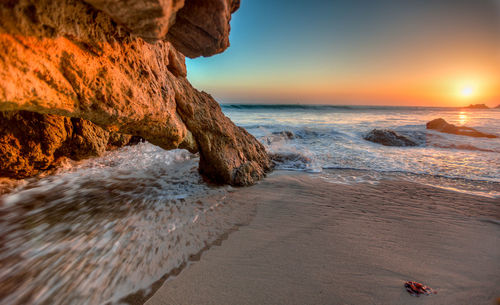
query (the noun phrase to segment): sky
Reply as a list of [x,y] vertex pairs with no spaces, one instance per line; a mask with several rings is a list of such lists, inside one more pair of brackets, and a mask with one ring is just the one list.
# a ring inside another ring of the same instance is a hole
[[388,105],[443,106],[460,106],[475,103],[485,103],[492,107],[500,104],[500,0],[241,0],[241,7],[232,17],[230,38],[231,46],[223,53],[207,58],[187,59],[188,78],[197,88],[209,92],[221,103],[271,103]]

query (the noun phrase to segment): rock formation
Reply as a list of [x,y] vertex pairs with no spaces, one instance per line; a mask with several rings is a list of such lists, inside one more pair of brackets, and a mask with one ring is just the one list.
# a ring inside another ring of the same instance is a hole
[[417,146],[418,144],[417,142],[405,136],[399,134],[394,131],[386,129],[380,130],[382,129],[374,129],[367,133],[364,137],[364,139],[372,142],[381,144],[385,146]]
[[214,55],[228,47],[230,14],[239,7],[239,0],[166,0],[136,1],[101,0],[12,0],[0,2],[0,111],[25,111],[85,119],[107,130],[142,137],[148,141],[165,149],[181,147],[200,152],[200,172],[216,182],[247,186],[262,177],[271,164],[263,146],[244,130],[234,125],[222,112],[219,105],[210,95],[196,90],[187,82],[184,55],[192,57]]
[[444,119],[438,118],[427,123],[425,128],[429,129],[436,130],[440,132],[452,134],[459,135],[474,137],[497,138],[496,135],[484,133],[477,130],[473,128],[462,126],[458,126],[451,124],[447,123]]
[[14,178],[26,178],[37,174],[42,171],[50,169],[57,165],[62,158],[67,157],[75,160],[79,160],[95,156],[99,156],[107,150],[114,148],[121,147],[130,143],[132,136],[109,132],[90,122],[79,118],[72,118],[55,115],[45,115],[24,111],[0,112],[0,176]]
[[471,104],[468,106],[463,108],[474,109],[489,109],[489,107],[484,104]]

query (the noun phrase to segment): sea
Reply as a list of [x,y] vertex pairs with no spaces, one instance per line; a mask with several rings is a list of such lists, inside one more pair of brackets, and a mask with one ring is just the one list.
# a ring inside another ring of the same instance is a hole
[[[452,124],[465,126],[500,136],[500,109],[479,109],[419,107],[346,106],[270,105],[222,105],[223,112],[238,125],[245,128],[262,142],[270,153],[284,155],[276,165],[278,169],[307,171],[313,173],[322,173],[327,169],[348,170],[352,173],[359,173],[349,177],[327,177],[334,182],[374,182],[389,175],[398,178],[482,196],[495,197],[500,196],[500,138],[480,138],[448,134],[426,129],[426,123],[434,119],[441,118]],[[394,131],[415,141],[418,145],[413,147],[395,147],[382,145],[365,140],[364,136],[373,129],[386,129]]]
[[[17,182],[11,192],[0,196],[0,304],[127,304],[131,294],[148,295],[153,284],[174,278],[175,271],[187,267],[196,255],[207,249],[223,235],[249,220],[257,203],[237,205],[227,200],[226,195],[238,190],[229,186],[215,186],[204,181],[197,171],[198,156],[183,150],[164,151],[148,142],[109,152],[101,157],[78,162],[69,162],[55,174]],[[500,138],[478,138],[448,134],[426,129],[426,123],[440,117],[453,124],[462,125],[500,136],[500,109],[480,109],[412,107],[222,104],[222,111],[238,125],[246,129],[262,143],[273,157],[276,170],[306,172],[331,183],[357,185],[376,184],[385,179],[404,180],[457,192],[500,199]],[[389,129],[414,140],[419,145],[410,147],[385,146],[365,140],[364,136],[373,129]]]

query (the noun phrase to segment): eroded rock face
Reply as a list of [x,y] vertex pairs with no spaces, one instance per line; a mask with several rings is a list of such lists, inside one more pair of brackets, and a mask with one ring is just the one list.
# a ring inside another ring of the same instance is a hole
[[[119,26],[115,26],[113,21],[102,12],[94,11],[91,6],[81,2],[68,0],[66,5],[61,5],[63,1],[40,0],[27,6],[24,0],[12,10],[18,14],[8,14],[10,10],[3,8],[0,20],[14,24],[21,24],[31,22],[26,15],[26,10],[43,15],[32,17],[36,22],[15,29],[23,32],[22,35],[0,34],[0,48],[3,52],[0,63],[4,68],[0,70],[0,111],[19,110],[19,109],[42,113],[81,117],[102,126],[128,134],[140,135],[152,143],[168,149],[177,148],[189,134],[184,124],[176,112],[175,94],[177,90],[177,75],[186,75],[179,63],[170,63],[170,59],[185,60],[168,42],[159,41],[152,45],[139,38],[133,38]],[[78,25],[64,23],[75,19],[79,21]],[[55,33],[53,37],[47,38],[48,32]],[[174,74],[167,69],[174,66]],[[49,15],[53,10],[57,15]]]
[[185,0],[150,0],[146,1],[128,0],[83,0],[110,16],[113,20],[127,28],[131,33],[136,35],[145,39],[157,40],[165,37],[170,26],[174,24],[177,11],[183,7]]
[[459,135],[474,137],[497,138],[496,135],[484,133],[472,128],[464,126],[458,126],[451,124],[447,122],[442,118],[438,118],[427,123],[425,128],[429,129],[436,130],[440,132]]
[[236,126],[223,114],[219,105],[209,94],[195,90],[188,81],[184,80],[182,84],[184,94],[177,95],[177,109],[179,114],[196,140],[200,151],[200,172],[206,176],[217,182],[238,185],[248,185],[253,183],[271,169],[271,163],[263,145],[244,129]]
[[0,2],[0,111],[26,111],[86,119],[107,130],[138,136],[166,149],[185,148],[193,152],[200,151],[200,171],[213,181],[238,185],[247,185],[262,177],[271,165],[263,146],[244,130],[235,126],[222,112],[216,101],[207,94],[197,91],[187,82],[184,55],[177,51],[176,47],[188,56],[211,55],[222,51],[228,46],[229,22],[232,13],[240,3],[235,0],[179,1],[171,0],[131,1],[105,0],[13,0]]
[[78,160],[101,155],[107,150],[127,145],[133,136],[109,132],[90,122],[79,118],[72,118],[55,115],[46,115],[25,111],[12,111],[10,112],[0,112],[0,176],[12,178],[26,178],[52,168],[57,165],[62,158],[67,158]]
[[209,56],[222,52],[229,46],[229,35],[231,14],[239,8],[240,0],[150,0],[146,1],[124,0],[83,0],[109,16],[117,23],[121,25],[134,35],[149,41],[161,40],[165,39],[173,43],[174,47],[188,57]]
[[178,12],[175,23],[168,32],[167,39],[173,43],[177,50],[189,57],[208,56],[224,51],[229,45],[229,36],[230,26],[228,21],[231,19],[231,14],[239,8],[240,0],[187,0],[185,6]]

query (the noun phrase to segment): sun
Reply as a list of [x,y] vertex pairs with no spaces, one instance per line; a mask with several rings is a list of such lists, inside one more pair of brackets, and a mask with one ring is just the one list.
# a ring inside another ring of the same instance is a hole
[[460,95],[464,98],[469,98],[474,96],[476,91],[474,87],[470,86],[466,86],[460,89]]

